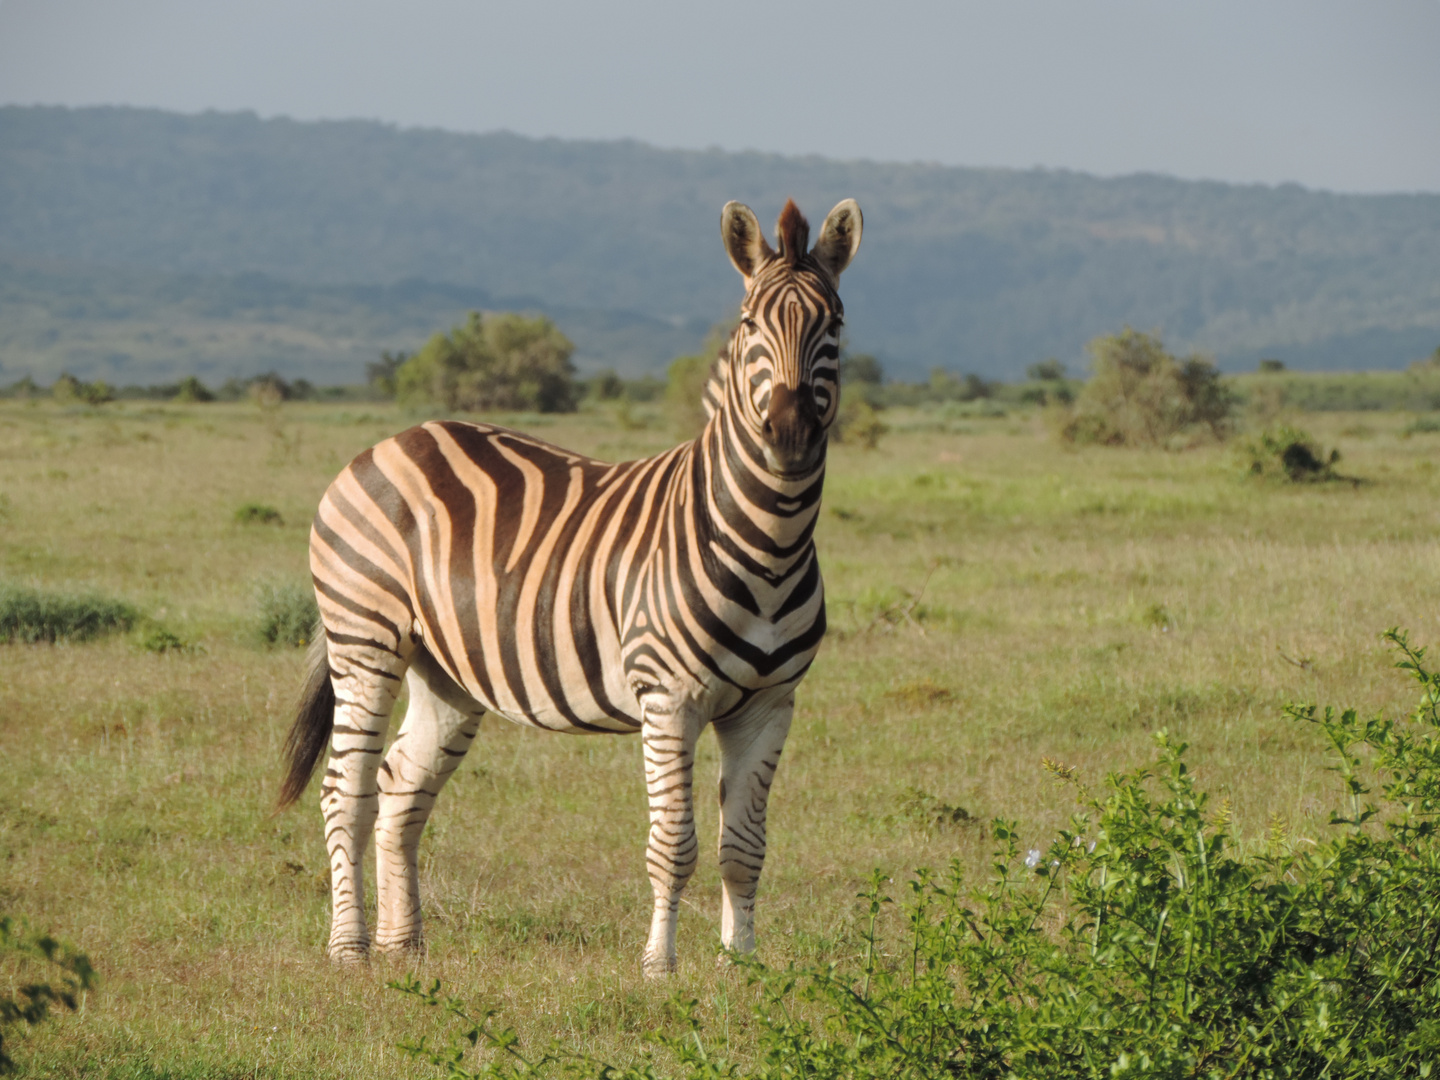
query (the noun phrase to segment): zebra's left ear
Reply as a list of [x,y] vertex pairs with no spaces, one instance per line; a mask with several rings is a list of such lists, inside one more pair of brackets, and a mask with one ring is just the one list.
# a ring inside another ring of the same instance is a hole
[[837,284],[840,275],[852,260],[860,244],[863,227],[863,216],[855,199],[846,199],[835,206],[825,220],[811,255],[825,272],[833,284]]

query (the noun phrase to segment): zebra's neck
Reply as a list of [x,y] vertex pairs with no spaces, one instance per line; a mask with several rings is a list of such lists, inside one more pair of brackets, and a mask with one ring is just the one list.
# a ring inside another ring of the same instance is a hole
[[696,510],[696,535],[738,575],[756,578],[773,587],[807,571],[813,558],[813,533],[819,510],[824,477],[824,455],[811,473],[795,480],[776,476],[765,469],[762,450],[728,408],[716,409],[695,447],[690,479]]

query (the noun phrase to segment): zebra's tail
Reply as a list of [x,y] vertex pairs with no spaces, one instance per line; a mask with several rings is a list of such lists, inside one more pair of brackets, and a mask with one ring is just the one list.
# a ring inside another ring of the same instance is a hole
[[299,700],[297,715],[285,740],[282,755],[288,766],[277,800],[276,810],[283,810],[297,801],[304,792],[318,762],[330,740],[334,721],[335,695],[331,681],[326,636],[322,625],[317,622],[308,655],[309,668]]

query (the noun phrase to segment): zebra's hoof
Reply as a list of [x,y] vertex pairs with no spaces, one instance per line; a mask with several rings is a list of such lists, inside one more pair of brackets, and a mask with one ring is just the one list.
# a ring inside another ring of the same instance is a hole
[[658,979],[667,977],[675,973],[677,969],[677,963],[675,958],[655,957],[646,957],[642,963],[643,974],[648,979]]
[[396,957],[409,957],[421,954],[427,951],[422,937],[417,935],[392,942],[377,942],[375,946],[375,952],[381,955]]
[[331,962],[337,966],[348,967],[363,965],[369,962],[369,948],[367,943],[355,943],[335,946],[331,946],[328,952]]

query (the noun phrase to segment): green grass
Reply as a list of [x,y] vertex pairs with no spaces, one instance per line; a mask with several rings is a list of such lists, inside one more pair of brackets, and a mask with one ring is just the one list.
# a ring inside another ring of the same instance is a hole
[[[257,589],[305,579],[307,524],[324,486],[352,455],[413,420],[385,407],[109,404],[100,409],[0,402],[0,579],[122,599],[195,648],[149,653],[118,637],[83,646],[6,644],[0,657],[0,904],[90,954],[102,980],[75,1015],[58,1015],[13,1048],[23,1076],[340,1077],[415,1074],[392,1045],[431,1030],[433,1017],[383,984],[411,970],[499,1013],[532,1046],[558,1038],[615,1061],[640,1061],[643,1031],[676,1025],[672,994],[698,997],[707,1023],[742,1061],[753,1040],[745,981],[717,970],[719,873],[705,857],[681,907],[679,976],[648,985],[638,971],[650,903],[643,856],[646,815],[640,748],[635,739],[548,736],[490,721],[436,810],[420,854],[430,955],[338,972],[325,963],[326,863],[315,790],[297,810],[271,817],[280,749],[304,661],[300,649],[266,648],[255,639]],[[1440,442],[1406,436],[1402,414],[1312,415],[1305,425],[1364,485],[1280,485],[1246,480],[1224,446],[1173,454],[1056,447],[1034,413],[965,417],[963,431],[890,409],[880,449],[834,448],[819,536],[833,630],[805,686],[771,803],[771,847],[757,915],[761,955],[767,962],[846,960],[857,955],[865,911],[856,897],[874,866],[899,874],[956,857],[980,873],[995,815],[1019,819],[1025,847],[1044,847],[1068,818],[1072,801],[1045,779],[1042,757],[1074,767],[1087,781],[1151,759],[1150,732],[1164,726],[1185,742],[1201,786],[1231,803],[1241,835],[1260,836],[1277,815],[1300,837],[1325,831],[1333,785],[1316,734],[1281,718],[1282,704],[1297,699],[1407,711],[1413,703],[1377,636],[1388,625],[1409,626],[1416,641],[1440,641]],[[514,422],[562,444],[612,459],[660,450],[669,439],[659,417],[638,405],[622,426],[610,410]],[[233,509],[262,495],[283,521],[263,528],[236,528]],[[717,827],[714,799],[700,795],[696,815],[707,848]],[[717,760],[709,737],[701,741],[702,794]]]

